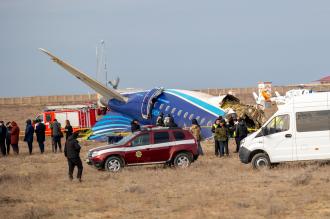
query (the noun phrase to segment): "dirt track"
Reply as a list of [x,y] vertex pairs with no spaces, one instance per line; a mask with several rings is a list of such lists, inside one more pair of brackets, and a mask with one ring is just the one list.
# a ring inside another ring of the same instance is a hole
[[[69,181],[67,175],[67,164],[63,154],[54,154],[50,152],[50,142],[48,138],[44,156],[39,154],[35,143],[34,148],[34,153],[31,157],[27,153],[26,143],[20,142],[21,155],[17,156],[12,155],[5,158],[0,157],[0,218],[330,218],[330,164],[320,162],[285,164],[268,171],[253,171],[250,166],[241,164],[235,154],[231,154],[230,158],[220,159],[213,156],[213,148],[211,144],[204,143],[205,156],[196,161],[189,169],[179,170],[160,166],[138,167],[125,168],[122,172],[115,174],[95,170],[87,165],[84,166],[83,183]],[[21,124],[37,110],[30,107],[29,109],[18,109],[19,116],[0,110],[1,120],[14,119]],[[83,142],[82,156],[84,157],[89,148],[94,147],[95,143]]]

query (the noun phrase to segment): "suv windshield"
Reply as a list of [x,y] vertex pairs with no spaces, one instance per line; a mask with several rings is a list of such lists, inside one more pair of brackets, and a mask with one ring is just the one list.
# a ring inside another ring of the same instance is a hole
[[119,141],[113,144],[116,145],[120,145],[125,144],[138,134],[140,132],[136,132],[131,134],[130,134],[126,136]]

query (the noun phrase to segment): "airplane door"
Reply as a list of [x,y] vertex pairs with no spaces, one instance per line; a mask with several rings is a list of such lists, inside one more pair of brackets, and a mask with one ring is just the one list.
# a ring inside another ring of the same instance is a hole
[[147,150],[150,145],[150,134],[148,133],[144,134],[139,135],[131,141],[131,146],[127,148],[127,150],[125,153],[125,159],[127,163],[128,164],[132,164],[149,162],[149,158],[148,155]]
[[297,156],[298,160],[323,159],[330,159],[330,130],[330,110],[322,110],[320,111],[313,111],[297,112],[296,117],[297,133],[296,138]]
[[268,124],[265,128],[266,128],[264,138],[263,136],[265,150],[267,151],[270,157],[272,162],[291,161],[293,160],[294,144],[294,135],[292,129],[292,124],[290,127],[290,118],[289,113],[285,115],[280,115],[273,118]]
[[163,88],[155,88],[153,89],[152,89],[144,96],[141,108],[141,114],[144,119],[150,119],[152,115],[152,111],[154,103],[156,102],[157,97],[161,95],[163,91]]

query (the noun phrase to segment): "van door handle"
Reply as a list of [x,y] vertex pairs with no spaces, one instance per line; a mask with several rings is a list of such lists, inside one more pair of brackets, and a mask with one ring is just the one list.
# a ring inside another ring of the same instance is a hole
[[292,134],[286,134],[285,137],[287,138],[291,138],[292,136]]

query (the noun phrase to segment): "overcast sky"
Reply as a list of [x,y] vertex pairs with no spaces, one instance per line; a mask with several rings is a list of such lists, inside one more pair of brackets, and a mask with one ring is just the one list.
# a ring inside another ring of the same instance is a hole
[[274,1],[256,0],[216,0],[212,1],[174,0],[106,0],[102,1],[54,0],[0,0],[0,68],[1,96],[22,96],[74,94],[92,92],[86,86],[55,64],[47,57],[36,49],[40,47],[45,48],[94,77],[96,70],[96,46],[101,40],[105,40],[111,78],[118,76],[122,79],[119,87],[149,88],[156,86],[191,89],[199,88],[246,87],[256,86],[258,81],[271,81],[276,85],[304,83],[316,80],[330,73],[330,0],[278,0]]

